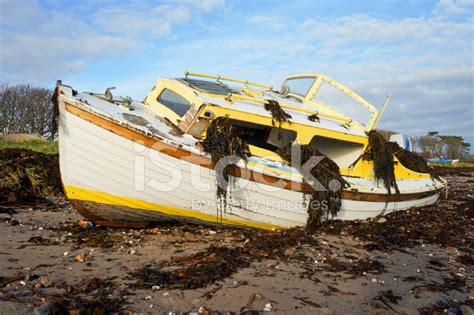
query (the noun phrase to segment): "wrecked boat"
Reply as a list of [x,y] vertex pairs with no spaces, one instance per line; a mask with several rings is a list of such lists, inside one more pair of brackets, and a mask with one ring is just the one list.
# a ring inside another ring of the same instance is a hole
[[[128,226],[143,227],[158,221],[172,220],[268,229],[287,228],[309,224],[314,209],[318,213],[317,222],[333,219],[351,220],[371,218],[391,212],[434,203],[446,186],[443,179],[436,177],[413,156],[406,157],[403,149],[376,136],[375,129],[390,98],[379,113],[369,102],[347,87],[322,74],[304,74],[287,77],[278,91],[268,85],[218,76],[186,72],[183,78],[160,78],[142,102],[126,97],[115,97],[109,88],[105,93],[80,93],[58,81],[56,92],[57,99],[61,180],[67,197],[80,214],[98,224],[117,227]],[[303,155],[311,158],[319,156],[309,167],[300,160]],[[311,172],[318,164],[323,165],[318,172]]]

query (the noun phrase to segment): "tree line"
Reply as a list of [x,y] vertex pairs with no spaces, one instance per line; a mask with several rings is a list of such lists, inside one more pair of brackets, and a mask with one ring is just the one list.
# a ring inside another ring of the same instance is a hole
[[53,139],[56,137],[56,130],[53,117],[54,110],[54,106],[51,100],[54,90],[40,87],[33,87],[27,84],[14,85],[2,84],[0,87],[0,132],[4,134],[23,133],[40,135],[46,138]]
[[[463,137],[454,135],[443,135],[436,131],[429,131],[426,136],[411,137],[416,152],[426,158],[431,158],[446,157],[451,159],[472,160],[473,158],[470,154],[470,144],[465,141]],[[386,130],[378,129],[377,131],[388,141],[391,135],[398,133],[391,130]]]
[[442,135],[437,131],[430,131],[427,135],[418,137],[415,140],[415,142],[418,147],[425,156],[430,158],[445,157],[452,159],[465,159],[469,158],[469,150],[471,145],[464,140],[463,137],[454,135]]

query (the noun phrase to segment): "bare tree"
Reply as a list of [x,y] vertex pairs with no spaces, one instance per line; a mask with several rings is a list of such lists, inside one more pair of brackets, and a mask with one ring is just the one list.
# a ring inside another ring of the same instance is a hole
[[11,86],[7,84],[0,85],[0,130],[3,134],[20,133],[34,133],[52,139],[56,136],[52,125],[53,105],[51,101],[52,90],[44,88],[32,87],[29,85],[17,85]]
[[420,150],[426,155],[430,157],[438,157],[443,155],[443,145],[442,140],[438,135],[440,134],[436,131],[431,131],[425,136],[421,136],[417,138],[416,143]]
[[459,136],[447,135],[443,136],[442,134],[441,138],[444,145],[444,155],[452,159],[462,159],[466,157],[469,152],[470,144],[465,142],[464,141],[463,137]]
[[467,157],[469,153],[470,144],[464,141],[464,140],[461,136],[449,135],[441,135],[436,131],[431,131],[425,136],[418,137],[416,142],[418,146],[425,156],[432,157],[438,157],[445,156],[452,159],[463,159]]

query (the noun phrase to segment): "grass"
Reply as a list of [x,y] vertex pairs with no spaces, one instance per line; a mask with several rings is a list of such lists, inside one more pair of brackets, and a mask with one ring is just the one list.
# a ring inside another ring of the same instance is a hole
[[39,140],[31,140],[27,141],[19,142],[4,141],[0,140],[0,149],[12,148],[17,149],[27,149],[32,150],[38,152],[49,154],[58,154],[59,150],[57,141]]

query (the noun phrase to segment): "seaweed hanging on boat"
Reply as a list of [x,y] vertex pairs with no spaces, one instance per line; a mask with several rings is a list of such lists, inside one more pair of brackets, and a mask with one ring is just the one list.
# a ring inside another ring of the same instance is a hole
[[[302,169],[307,161],[314,157],[322,157],[322,159],[313,167],[308,172],[324,187],[317,187],[314,183],[312,186],[312,195],[308,205],[308,217],[306,227],[310,230],[317,228],[323,221],[331,219],[335,217],[341,208],[341,195],[343,188],[349,186],[340,173],[338,165],[332,160],[310,145],[292,145],[291,143],[276,151],[283,159],[296,166],[303,176],[304,183],[310,182],[309,178],[306,178]],[[292,156],[292,150],[296,150],[294,153]],[[292,161],[295,157],[298,161]],[[297,146],[300,148],[295,148]]]
[[393,142],[387,142],[391,149],[393,153],[403,166],[413,171],[421,173],[429,173],[433,178],[434,174],[433,168],[429,167],[424,158],[412,152],[406,150],[400,147],[397,143]]
[[57,85],[56,87],[51,98],[52,107],[51,126],[50,136],[53,141],[58,131],[59,110],[59,103],[58,99],[59,93],[59,88]]
[[394,170],[394,161],[393,157],[392,146],[385,140],[383,136],[374,130],[367,133],[369,141],[368,146],[362,157],[364,160],[373,161],[375,177],[378,180],[383,180],[385,188],[386,188],[389,194],[391,194],[391,188],[394,188],[397,195],[401,194],[400,193],[396,180]]
[[266,110],[271,113],[272,117],[272,125],[275,126],[278,122],[279,134],[279,138],[281,138],[281,126],[283,122],[289,122],[292,117],[292,116],[287,113],[283,110],[278,102],[274,100],[266,100],[267,102],[264,106],[265,110]]
[[[248,146],[237,134],[229,119],[225,117],[219,117],[213,121],[209,126],[206,133],[206,137],[203,142],[203,147],[204,151],[210,154],[215,167],[218,162],[222,159],[229,156],[236,156],[241,158],[246,161],[246,155],[249,151]],[[222,176],[220,176],[216,170],[217,190],[217,199],[225,202],[227,195],[227,188],[229,181],[229,166],[224,168]]]
[[306,118],[309,118],[307,119],[313,122],[320,122],[320,119],[318,114],[316,113],[311,115],[310,115]]

